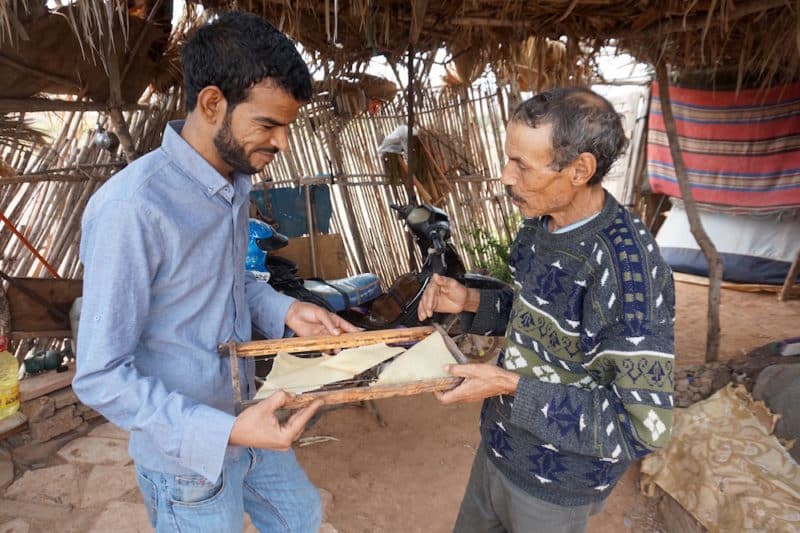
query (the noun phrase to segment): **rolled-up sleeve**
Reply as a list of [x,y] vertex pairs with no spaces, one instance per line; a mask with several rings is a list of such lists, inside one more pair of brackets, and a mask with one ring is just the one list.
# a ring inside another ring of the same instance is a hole
[[220,474],[230,432],[235,419],[232,415],[200,403],[177,391],[168,389],[158,376],[145,376],[136,368],[135,357],[142,349],[142,334],[149,313],[152,287],[165,256],[165,246],[158,219],[146,205],[116,200],[97,207],[85,215],[80,249],[84,270],[83,302],[78,342],[77,369],[72,387],[82,402],[98,411],[113,423],[128,431],[142,431],[168,457],[211,480],[216,480]]

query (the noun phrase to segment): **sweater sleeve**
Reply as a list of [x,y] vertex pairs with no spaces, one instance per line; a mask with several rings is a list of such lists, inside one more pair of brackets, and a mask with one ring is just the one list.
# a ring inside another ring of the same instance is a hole
[[512,306],[514,293],[512,287],[505,287],[501,289],[481,289],[478,309],[475,313],[467,312],[461,312],[460,317],[462,330],[468,333],[491,336],[499,336],[505,334]]
[[[591,291],[584,304],[585,323],[603,324],[597,332],[585,327],[582,337],[587,362],[582,365],[586,372],[585,378],[569,385],[523,376],[516,392],[512,412],[512,423],[528,429],[545,442],[558,443],[558,448],[564,451],[612,460],[637,458],[665,445],[671,432],[672,386],[674,335],[674,291],[671,272],[663,262],[653,271],[653,289],[649,297],[642,299],[623,282],[616,285],[616,304],[609,305],[609,290]],[[624,303],[640,300],[640,306],[629,306]],[[644,311],[630,313],[634,307]],[[602,317],[600,323],[590,317]]]

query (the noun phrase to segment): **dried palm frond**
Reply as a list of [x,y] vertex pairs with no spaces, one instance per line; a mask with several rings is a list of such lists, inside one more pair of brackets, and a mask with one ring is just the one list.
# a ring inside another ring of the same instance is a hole
[[20,113],[5,113],[0,115],[0,147],[29,147],[43,144],[47,141],[48,137],[45,133],[33,127],[32,121],[28,119],[24,119]]
[[129,43],[129,24],[127,2],[123,0],[82,0],[70,4],[53,12],[64,16],[69,26],[77,37],[80,44],[83,57],[100,63],[107,70],[107,60],[115,50],[116,44],[114,27],[118,26],[121,30],[122,42]]
[[0,44],[7,42],[13,42],[17,36],[24,39],[30,38],[25,32],[19,19],[18,12],[27,12],[28,7],[27,0],[12,0],[0,2]]

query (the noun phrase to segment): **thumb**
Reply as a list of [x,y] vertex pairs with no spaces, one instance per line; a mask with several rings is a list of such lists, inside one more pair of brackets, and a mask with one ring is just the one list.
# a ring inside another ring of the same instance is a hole
[[313,416],[323,404],[323,400],[317,399],[308,406],[294,413],[284,425],[284,428],[293,436],[293,440],[297,438],[303,431],[306,425]]
[[472,373],[469,367],[473,365],[467,364],[448,364],[443,367],[446,372],[452,376],[459,377],[471,377]]
[[260,402],[255,406],[259,411],[263,411],[265,413],[272,413],[284,405],[289,398],[291,397],[290,394],[283,390],[278,390],[265,399]]
[[437,285],[441,287],[446,287],[450,278],[437,274],[433,274],[432,278],[432,282]]

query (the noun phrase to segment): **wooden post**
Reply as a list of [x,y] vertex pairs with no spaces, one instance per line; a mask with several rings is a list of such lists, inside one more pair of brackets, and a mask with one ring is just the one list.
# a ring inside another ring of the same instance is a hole
[[109,36],[109,43],[107,47],[107,61],[109,84],[109,107],[108,111],[109,117],[122,147],[127,161],[131,162],[137,158],[139,154],[135,151],[135,145],[130,133],[128,125],[120,109],[122,104],[121,85],[121,77],[118,60],[115,52],[113,48],[113,36]]
[[[414,189],[414,154],[415,150],[414,133],[414,124],[415,120],[414,109],[414,46],[410,44],[408,50],[408,60],[407,72],[408,76],[407,89],[407,124],[408,130],[406,159],[407,157],[407,176],[404,184],[409,203],[416,205],[418,202]],[[406,232],[406,239],[409,255],[409,269],[416,272],[417,267],[413,237],[410,232]]]
[[800,249],[798,249],[797,253],[791,265],[788,273],[778,297],[779,301],[784,301],[788,298],[792,288],[795,284],[798,274],[800,271]]
[[669,83],[666,66],[662,60],[656,64],[656,71],[659,90],[659,95],[668,141],[678,183],[685,206],[691,232],[707,259],[709,271],[708,325],[707,333],[706,362],[712,362],[717,360],[719,355],[720,335],[720,319],[719,312],[721,297],[721,287],[723,264],[721,257],[705,231],[701,222],[686,171],[679,144],[679,140],[672,110],[669,92]]

